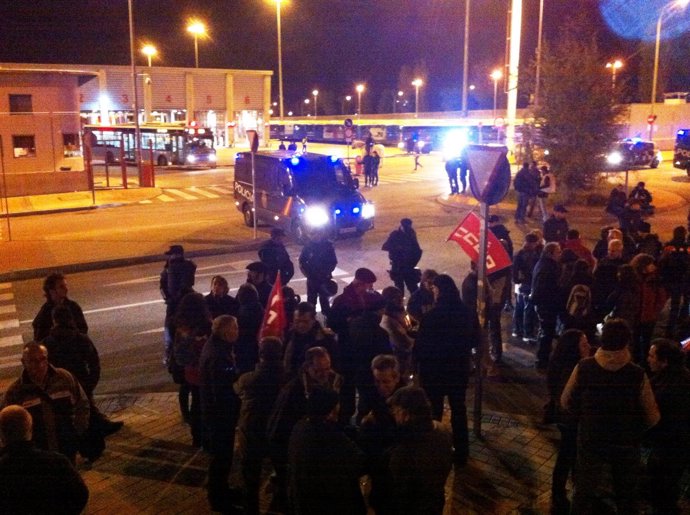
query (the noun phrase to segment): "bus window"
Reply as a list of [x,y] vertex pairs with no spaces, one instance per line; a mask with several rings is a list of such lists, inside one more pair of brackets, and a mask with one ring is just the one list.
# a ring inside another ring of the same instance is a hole
[[72,133],[63,133],[63,157],[78,157],[82,155],[79,140],[79,135]]

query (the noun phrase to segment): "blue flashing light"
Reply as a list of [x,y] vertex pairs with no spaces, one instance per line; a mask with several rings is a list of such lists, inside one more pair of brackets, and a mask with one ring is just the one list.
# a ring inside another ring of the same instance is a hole
[[353,214],[357,214],[360,213],[360,208],[359,206],[355,206],[354,208],[353,206],[352,212]]
[[686,134],[686,130],[685,129],[681,129],[677,131],[677,135],[682,136]]
[[293,166],[297,166],[300,162],[300,161],[299,157],[295,156],[291,158],[290,161]]
[[331,162],[331,163],[335,163],[337,162],[339,158],[336,156],[329,156],[329,158]]
[[341,210],[340,208],[336,208],[335,211],[335,215],[339,215],[341,214]]

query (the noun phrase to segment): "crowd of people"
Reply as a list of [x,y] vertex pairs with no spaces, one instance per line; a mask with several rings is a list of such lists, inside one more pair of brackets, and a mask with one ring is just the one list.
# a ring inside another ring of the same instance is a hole
[[[470,455],[466,395],[473,369],[473,352],[481,347],[476,265],[459,287],[450,275],[417,268],[423,254],[411,219],[404,217],[382,245],[390,260],[389,278],[394,285],[375,290],[379,279],[372,269],[361,267],[340,294],[332,275],[338,262],[333,244],[319,232],[303,247],[297,263],[307,282],[306,302],[289,286],[296,269],[285,247],[285,232],[276,228],[258,250],[258,259],[247,265],[247,278],[232,297],[227,279],[214,275],[206,295],[196,291],[196,267],[180,245],[171,245],[160,279],[160,291],[166,303],[164,361],[179,389],[180,415],[190,428],[191,445],[209,452],[208,501],[214,512],[258,514],[265,460],[271,461],[272,511],[300,515],[334,513],[392,515],[442,514],[446,478],[453,467],[464,467]],[[690,377],[679,341],[690,334],[690,244],[685,227],[677,226],[669,243],[651,245],[649,227],[605,228],[592,252],[568,223],[566,207],[557,203],[541,229],[528,232],[516,253],[508,230],[495,215],[487,224],[512,260],[512,267],[489,274],[485,314],[491,359],[501,367],[504,343],[501,321],[512,310],[512,338],[536,346],[536,369],[544,374],[548,392],[544,423],[557,422],[561,435],[552,481],[552,513],[599,513],[608,491],[618,513],[638,513],[641,477],[649,477],[646,496],[656,513],[678,513],[679,484],[690,452]],[[0,478],[8,477],[13,466],[27,476],[42,466],[59,471],[78,513],[89,495],[73,467],[78,453],[93,462],[104,451],[105,437],[123,427],[99,412],[92,399],[100,374],[98,351],[88,336],[88,325],[79,304],[67,297],[66,277],[54,273],[43,282],[46,302],[33,322],[35,341],[24,346],[22,376],[7,389],[0,414],[0,434],[6,447],[0,457]],[[260,336],[279,280],[285,324],[276,335]],[[233,464],[238,464],[242,487],[229,486]],[[365,500],[359,480],[368,475],[371,487]],[[450,432],[441,427],[445,405],[449,408]],[[644,472],[641,468],[641,447],[651,449]],[[571,474],[574,489],[571,499],[566,486]],[[10,493],[0,498],[9,507],[14,498]]]

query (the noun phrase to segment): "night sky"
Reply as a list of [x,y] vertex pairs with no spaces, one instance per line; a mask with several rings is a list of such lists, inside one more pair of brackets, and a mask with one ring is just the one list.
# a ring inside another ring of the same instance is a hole
[[[336,105],[345,94],[353,94],[354,83],[365,82],[367,86],[364,101],[368,111],[376,110],[383,90],[414,89],[406,84],[398,84],[400,69],[405,65],[413,68],[423,62],[428,70],[427,83],[423,88],[424,104],[431,109],[459,108],[463,42],[464,0],[284,0],[282,11],[284,80],[286,109],[296,106],[316,87],[323,93],[322,100]],[[135,31],[138,49],[145,42],[152,42],[161,53],[153,65],[192,67],[194,63],[193,40],[184,30],[187,19],[197,17],[207,23],[211,38],[199,42],[200,67],[274,70],[274,96],[277,100],[277,52],[275,4],[269,0],[133,0]],[[127,0],[0,0],[0,62],[11,62],[89,64],[129,64]],[[472,0],[470,47],[470,83],[477,86],[474,100],[485,104],[493,89],[488,73],[503,62],[508,0]],[[614,57],[634,56],[639,41],[619,38],[607,29],[594,0],[545,0],[545,36],[547,40],[557,38],[560,25],[567,15],[578,10],[584,11],[601,31],[601,46]],[[538,0],[524,0],[522,50],[524,64],[535,54],[538,16]],[[137,51],[138,64],[145,65],[145,57]]]

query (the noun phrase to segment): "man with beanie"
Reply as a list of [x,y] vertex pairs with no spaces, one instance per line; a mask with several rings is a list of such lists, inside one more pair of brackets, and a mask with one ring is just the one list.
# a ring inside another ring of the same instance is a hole
[[606,477],[607,465],[611,470],[611,481],[618,513],[638,514],[638,482],[640,475],[640,448],[643,433],[659,421],[660,415],[649,381],[643,369],[633,363],[629,347],[632,340],[631,330],[623,319],[610,319],[604,325],[601,338],[601,346],[594,355],[579,362],[564,389],[561,398],[561,405],[578,419],[577,458],[572,513],[593,513],[595,497]]

